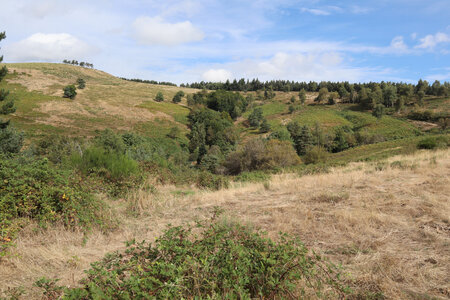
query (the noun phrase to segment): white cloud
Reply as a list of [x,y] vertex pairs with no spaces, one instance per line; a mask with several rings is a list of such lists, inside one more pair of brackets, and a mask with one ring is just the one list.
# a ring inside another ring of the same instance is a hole
[[420,39],[420,44],[419,44],[414,48],[428,49],[432,49],[439,44],[442,43],[450,42],[450,36],[444,33],[439,32],[434,35],[428,35],[423,38]]
[[217,82],[224,82],[227,80],[232,79],[232,74],[230,71],[223,69],[210,69],[208,70],[202,74],[202,78],[206,81]]
[[64,59],[82,59],[96,51],[95,49],[86,43],[71,35],[66,33],[53,34],[35,33],[27,38],[16,43],[5,46],[5,57],[7,57],[9,61],[23,62],[28,61],[60,61]]
[[326,16],[331,14],[330,12],[322,9],[317,9],[305,8],[301,8],[302,13],[303,12],[307,12],[315,15],[319,15]]
[[187,21],[176,23],[170,23],[166,22],[160,17],[138,17],[133,24],[135,32],[135,36],[138,42],[145,45],[159,45],[172,46],[195,41],[199,41],[203,39],[204,35],[202,31],[194,26],[193,26],[191,22]]
[[395,36],[391,42],[391,47],[396,50],[403,51],[409,50],[406,44],[405,45],[404,40],[402,36],[396,36],[396,38]]
[[[302,81],[308,81],[312,80],[319,81],[325,80],[336,81],[343,81],[347,80],[353,82],[364,81],[379,75],[381,71],[370,70],[361,68],[349,67],[344,62],[344,57],[338,53],[333,52],[325,53],[294,53],[278,52],[267,59],[248,59],[222,64],[216,64],[216,68],[203,73],[203,79],[209,81],[222,81],[233,78],[258,78],[262,80],[280,79]],[[190,72],[195,75],[195,69]],[[205,76],[207,74],[212,76]]]

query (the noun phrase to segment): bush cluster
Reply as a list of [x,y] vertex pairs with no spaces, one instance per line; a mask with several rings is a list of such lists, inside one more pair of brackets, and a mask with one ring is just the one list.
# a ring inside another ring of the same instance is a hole
[[341,269],[317,254],[309,251],[299,240],[280,234],[279,242],[275,242],[261,233],[236,223],[213,219],[208,222],[197,222],[195,226],[177,227],[170,227],[152,244],[143,242],[129,241],[125,252],[109,254],[101,261],[94,263],[82,282],[83,286],[78,288],[64,288],[55,286],[48,280],[43,279],[39,281],[46,294],[58,294],[69,299],[142,299],[146,298],[165,299],[272,299],[316,297],[321,298],[342,298],[351,293],[350,289],[343,284]]
[[59,222],[70,228],[78,227],[87,229],[93,226],[106,226],[107,222],[102,213],[106,208],[105,204],[81,188],[77,183],[76,177],[69,171],[65,171],[57,168],[45,158],[41,159],[21,157],[10,158],[0,157],[0,204],[0,255],[7,249],[18,230],[25,224],[21,221],[35,220],[42,226],[51,223]]

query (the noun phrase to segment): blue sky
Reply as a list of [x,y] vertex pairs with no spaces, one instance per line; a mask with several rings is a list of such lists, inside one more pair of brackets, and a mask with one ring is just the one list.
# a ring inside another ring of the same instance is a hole
[[276,1],[260,0],[249,1],[183,0],[154,1],[150,0],[77,0],[3,0],[0,12],[0,31],[6,30],[7,38],[0,45],[5,62],[57,62],[68,59],[91,62],[98,68],[114,75],[180,83],[198,81],[222,81],[235,78],[284,79],[300,81],[323,80],[360,82],[384,80],[414,82],[420,79],[450,81],[450,0],[332,1],[308,0],[301,1],[287,0]]

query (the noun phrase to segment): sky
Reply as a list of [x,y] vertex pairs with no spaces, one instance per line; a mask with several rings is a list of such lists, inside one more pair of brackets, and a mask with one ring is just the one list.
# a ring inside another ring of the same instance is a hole
[[180,83],[203,81],[224,81],[228,79],[241,78],[267,80],[278,79],[300,81],[348,81],[352,82],[385,81],[415,82],[419,79],[450,81],[450,0],[363,0],[357,1],[285,0],[222,1],[216,0],[76,0],[0,0],[0,31],[6,31],[7,38],[0,43],[0,55],[4,55],[4,62],[60,62],[64,59],[92,62],[96,68],[117,76]]

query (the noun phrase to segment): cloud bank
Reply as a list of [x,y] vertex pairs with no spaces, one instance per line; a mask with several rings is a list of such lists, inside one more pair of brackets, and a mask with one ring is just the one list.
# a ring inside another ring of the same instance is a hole
[[170,23],[166,22],[160,17],[139,17],[134,21],[133,26],[136,40],[141,44],[146,45],[156,45],[173,46],[186,43],[198,41],[202,40],[204,37],[204,33],[193,25],[190,21],[186,21],[177,23]]

